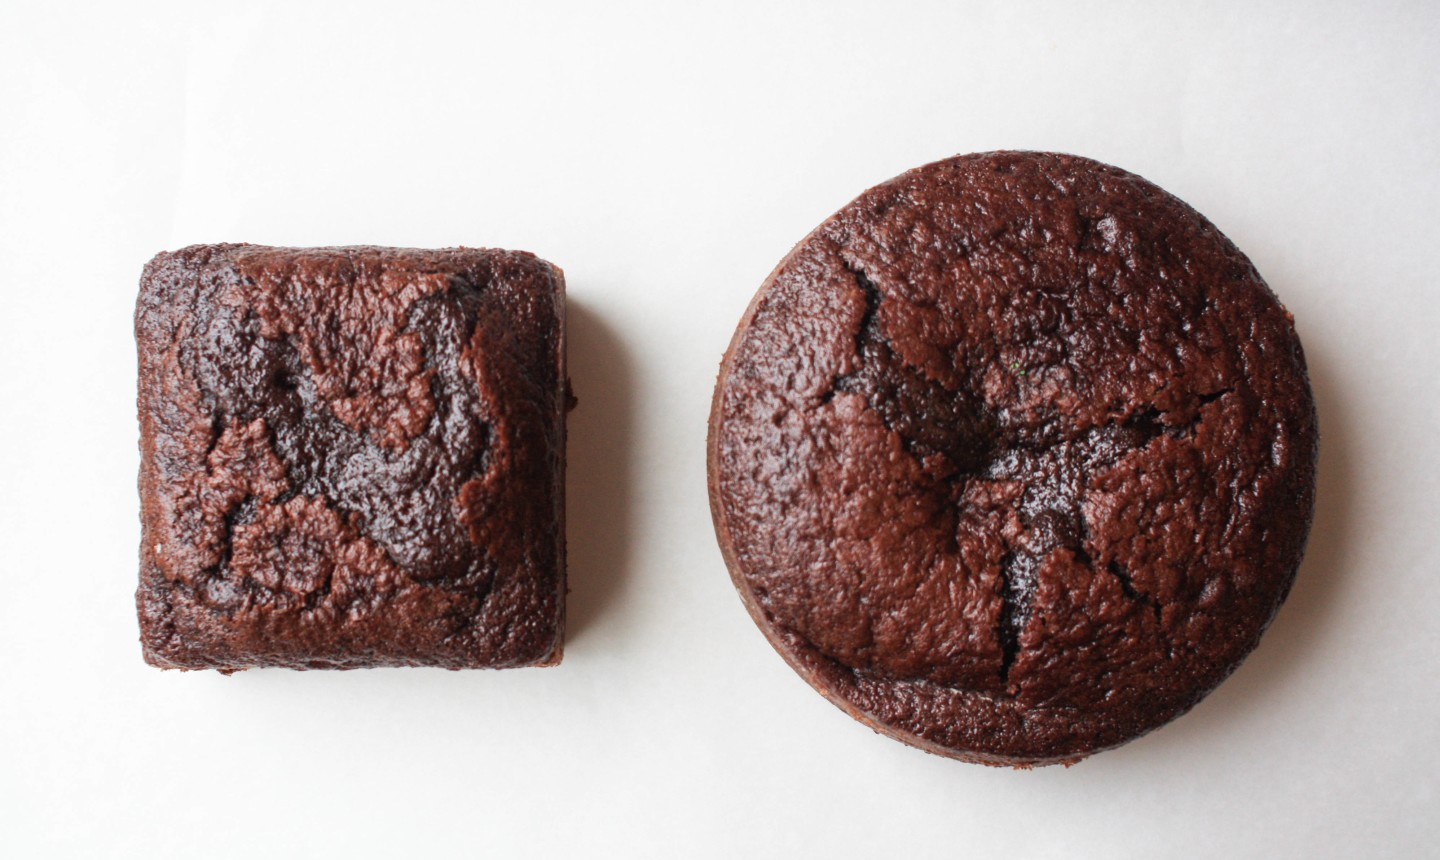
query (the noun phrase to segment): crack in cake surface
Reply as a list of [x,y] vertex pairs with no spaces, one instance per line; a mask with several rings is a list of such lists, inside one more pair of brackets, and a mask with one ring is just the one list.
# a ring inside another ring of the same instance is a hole
[[[449,291],[420,298],[406,315],[421,322],[427,364],[432,372],[428,384],[439,396],[422,432],[399,450],[378,443],[370,434],[343,423],[329,406],[289,333],[270,339],[260,333],[259,322],[248,309],[235,323],[216,322],[236,327],[217,352],[201,351],[196,358],[201,388],[212,401],[230,405],[224,422],[264,422],[269,431],[266,443],[284,465],[287,486],[272,502],[277,508],[297,497],[320,499],[384,549],[393,560],[423,580],[442,580],[460,575],[468,564],[469,538],[438,498],[457,495],[462,484],[489,467],[491,433],[474,383],[459,372],[461,333],[475,326],[475,300],[463,291]],[[448,489],[433,482],[436,472],[451,476]],[[446,446],[431,441],[444,435]]]
[[[1146,448],[1163,435],[1179,439],[1192,438],[1201,422],[1201,409],[1234,391],[1233,386],[1193,395],[1188,402],[1194,417],[1184,423],[1166,423],[1168,413],[1151,402],[1124,408],[1104,423],[1075,433],[1061,429],[1057,438],[1032,437],[1024,426],[1005,426],[1003,415],[986,408],[979,397],[946,388],[904,361],[881,331],[879,312],[886,295],[856,258],[843,249],[838,257],[863,297],[864,305],[855,330],[852,370],[836,376],[820,399],[821,407],[830,406],[837,391],[859,395],[917,461],[940,454],[949,465],[939,473],[939,485],[947,488],[951,508],[963,507],[966,489],[976,481],[1017,482],[1023,487],[1018,507],[1023,529],[997,566],[1001,606],[995,635],[1000,648],[999,682],[1005,687],[1022,648],[1021,637],[1031,618],[1045,560],[1063,548],[1094,575],[1115,573],[1116,561],[1098,569],[1085,543],[1090,530],[1081,510],[1091,476]],[[1167,654],[1171,646],[1162,626],[1161,608],[1152,596],[1136,590],[1129,575],[1118,577],[1125,597],[1152,610]],[[952,552],[960,540],[961,518],[953,514]],[[1062,412],[1045,425],[1052,430],[1064,427]]]

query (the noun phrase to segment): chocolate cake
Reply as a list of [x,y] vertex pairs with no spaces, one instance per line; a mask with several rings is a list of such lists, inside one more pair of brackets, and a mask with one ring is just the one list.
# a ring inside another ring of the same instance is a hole
[[555,663],[560,659],[564,611],[563,463],[565,430],[564,289],[561,271],[528,253],[469,249],[419,250],[366,247],[300,249],[214,244],[159,254],[144,268],[135,318],[139,363],[142,540],[137,601],[145,660],[161,668],[237,670],[254,667],[351,668],[383,666],[506,667]]
[[741,598],[771,643],[806,680],[852,716],[888,735],[931,752],[986,764],[1071,763],[1144,734],[1185,712],[1224,679],[1254,647],[1289,591],[1303,552],[1313,507],[1318,427],[1305,362],[1291,318],[1242,252],[1191,207],[1140,177],[1088,159],[1049,153],[997,152],[952,158],[913,170],[867,191],[812,232],[783,260],[754,298],[723,361],[708,437],[710,496],[719,541]]

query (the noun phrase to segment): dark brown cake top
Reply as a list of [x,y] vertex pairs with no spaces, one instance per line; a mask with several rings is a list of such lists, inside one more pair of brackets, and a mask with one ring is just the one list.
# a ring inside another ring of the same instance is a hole
[[784,260],[753,302],[725,360],[711,424],[711,497],[721,542],[741,593],[767,635],[805,677],[857,718],[924,748],[973,760],[1018,763],[1070,760],[1126,741],[1182,713],[1224,678],[1253,647],[1289,589],[1303,549],[1313,502],[1316,424],[1304,362],[1291,320],[1247,259],[1205,219],[1173,196],[1127,172],[1082,158],[1039,153],[989,153],[932,163],[870,190],[819,227]]
[[563,452],[562,284],[557,270],[527,253],[460,249],[433,251],[368,248],[292,249],[220,244],[158,255],[145,269],[135,318],[140,361],[143,544],[139,603],[146,658],[158,665],[182,667],[437,665],[452,667],[520,665],[545,660],[557,647],[562,610],[561,459]]

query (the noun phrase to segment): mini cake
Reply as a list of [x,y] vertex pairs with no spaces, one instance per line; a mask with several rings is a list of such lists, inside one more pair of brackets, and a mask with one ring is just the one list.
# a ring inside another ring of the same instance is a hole
[[137,602],[145,660],[160,668],[237,670],[254,667],[327,668],[435,666],[453,669],[551,664],[560,660],[564,611],[563,463],[565,430],[564,289],[561,271],[528,253],[468,249],[418,250],[365,247],[300,249],[215,244],[159,254],[144,268],[135,318],[139,360],[141,544]]
[[1254,647],[1293,584],[1313,510],[1318,427],[1305,364],[1292,319],[1241,252],[1190,206],[1133,174],[1086,159],[1060,154],[1001,152],[952,158],[913,170],[866,192],[816,229],[783,260],[754,298],[723,361],[709,427],[709,487],[718,538],[739,593],[759,627],[796,671],[843,710],[879,731],[933,753],[981,763],[1022,766],[1072,762],[1140,736],[1185,712],[1224,679]]

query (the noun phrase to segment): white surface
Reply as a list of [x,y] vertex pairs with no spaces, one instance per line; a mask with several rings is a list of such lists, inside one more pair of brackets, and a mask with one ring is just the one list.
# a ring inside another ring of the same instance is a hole
[[[0,703],[0,855],[8,857],[511,857],[1020,856],[1432,856],[1439,842],[1439,524],[1440,12],[1432,4],[1249,4],[1168,13],[1142,2],[1084,14],[1063,3],[1021,11],[1008,3],[899,5],[723,3],[699,12],[681,4],[178,4],[131,9],[0,2]],[[867,186],[929,159],[991,148],[1051,148],[1091,155],[1141,173],[1197,206],[1246,250],[1295,315],[1311,361],[1324,435],[1318,515],[1309,555],[1290,601],[1255,656],[1215,694],[1172,727],[1072,768],[1009,773],[934,758],[872,734],[818,697],[774,655],[733,594],[711,530],[704,483],[704,426],[717,362],[751,293],[796,239]],[[572,627],[563,667],[509,672],[162,673],[141,664],[132,601],[138,543],[132,306],[140,266],[159,249],[227,239],[280,244],[486,245],[532,249],[567,269],[573,308],[573,375],[581,401],[571,428]]]

